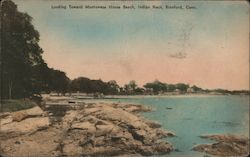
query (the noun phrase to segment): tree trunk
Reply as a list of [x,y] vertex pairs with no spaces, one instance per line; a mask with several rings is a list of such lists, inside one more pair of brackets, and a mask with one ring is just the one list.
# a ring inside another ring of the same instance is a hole
[[9,80],[9,99],[12,99],[12,82],[13,81]]

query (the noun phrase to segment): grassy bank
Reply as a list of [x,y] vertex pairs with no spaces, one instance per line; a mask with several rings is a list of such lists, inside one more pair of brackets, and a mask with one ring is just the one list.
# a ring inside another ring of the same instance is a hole
[[36,106],[36,103],[35,102],[28,99],[19,99],[15,100],[2,100],[1,105],[0,112],[10,112],[26,109]]

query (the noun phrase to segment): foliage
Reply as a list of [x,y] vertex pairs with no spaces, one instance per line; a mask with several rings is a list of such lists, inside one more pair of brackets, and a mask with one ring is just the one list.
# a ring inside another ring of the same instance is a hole
[[186,92],[189,87],[189,85],[187,84],[181,83],[179,83],[175,85],[176,89],[178,89],[182,92]]
[[199,87],[198,87],[195,85],[193,86],[192,87],[195,92],[202,91],[203,89]]
[[49,90],[52,91],[56,91],[54,92],[65,94],[68,90],[68,88],[70,80],[66,75],[65,72],[63,72],[59,70],[55,70],[52,68],[50,69],[49,70],[49,77],[50,77],[48,82]]
[[1,9],[1,48],[2,46],[1,61],[1,97],[5,98],[9,98],[16,97],[14,98],[22,97],[26,97],[32,95],[32,74],[31,72],[34,65],[40,64],[43,60],[41,56],[43,50],[38,46],[39,39],[39,35],[38,31],[34,29],[34,27],[31,22],[32,18],[28,14],[19,12],[16,5],[12,1],[6,0],[2,2]]
[[39,40],[39,34],[32,24],[32,18],[26,13],[22,13],[17,10],[17,6],[10,0],[6,0],[1,3],[1,44],[2,48],[0,61],[1,83],[1,98],[6,98],[10,99],[15,98],[22,98],[29,97],[35,94],[39,94],[43,91],[44,92],[49,92],[54,91],[60,93],[65,93],[68,89],[69,79],[64,72],[50,68],[47,65],[44,61],[41,54],[43,53],[43,51],[38,44]]
[[152,89],[154,94],[159,94],[161,92],[166,92],[167,90],[167,84],[161,82],[157,80],[154,80],[156,81],[149,83],[147,83],[143,86],[147,89]]
[[176,90],[176,86],[173,84],[168,84],[167,87],[167,91],[170,92],[174,92]]
[[31,108],[37,105],[35,102],[27,99],[26,100],[24,99],[19,99],[15,100],[6,100],[1,102],[1,106],[2,104],[0,112],[12,112],[25,109]]
[[[134,80],[131,81],[123,87],[120,87],[115,80],[105,82],[100,79],[94,80],[84,77],[79,77],[75,79],[71,80],[67,77],[65,72],[48,67],[42,56],[43,51],[38,44],[39,40],[39,33],[32,24],[32,18],[26,13],[22,13],[17,10],[17,6],[11,0],[4,0],[1,4],[1,47],[0,69],[1,77],[1,98],[7,99],[18,98],[25,98],[38,95],[42,92],[48,93],[53,92],[61,93],[72,92],[97,93],[110,94],[114,95],[117,94],[127,94],[131,95],[138,94],[159,94],[167,92],[173,92],[178,91],[182,93],[187,92],[189,85],[184,83],[168,84],[156,80],[153,82],[146,83],[142,88],[138,86]],[[210,90],[205,90],[195,85],[191,87],[193,92],[212,92],[226,94],[243,94],[241,93],[249,94],[249,91],[231,91],[222,89]]]
[[116,81],[114,80],[110,80],[112,81],[107,82],[107,86],[106,91],[107,94],[111,94],[114,95],[119,93],[120,92],[120,88]]
[[124,88],[125,94],[135,94],[136,93],[135,90],[136,90],[138,86],[134,80],[131,80],[129,83],[124,85]]
[[69,88],[69,91],[72,92],[76,92],[91,93],[95,93],[112,94],[118,94],[119,90],[119,87],[116,81],[112,80],[108,82],[105,82],[99,79],[100,80],[92,80],[88,78],[83,77],[79,77],[71,81]]

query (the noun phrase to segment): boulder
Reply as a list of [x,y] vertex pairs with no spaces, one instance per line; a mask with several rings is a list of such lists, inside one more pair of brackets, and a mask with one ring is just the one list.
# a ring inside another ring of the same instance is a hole
[[154,128],[160,128],[161,126],[162,125],[157,122],[151,121],[146,120],[146,123],[149,127]]
[[160,154],[168,153],[173,150],[173,149],[172,145],[167,142],[163,141],[158,143],[153,147],[155,147],[154,150]]
[[36,117],[43,116],[45,113],[40,107],[36,106],[30,109],[24,110],[23,110],[15,112],[14,111],[11,115],[14,122],[15,121],[19,122],[27,118],[32,117]]
[[[7,153],[6,157],[14,151],[14,154],[19,152],[16,146],[20,145],[24,150],[27,145],[27,149],[22,152],[27,152],[30,150],[29,143],[21,142],[30,140],[34,142],[35,149],[31,153],[40,152],[36,147],[40,144],[43,151],[42,155],[55,157],[62,156],[74,157],[77,156],[109,156],[120,155],[131,156],[131,154],[150,155],[167,153],[172,151],[172,146],[166,142],[158,142],[162,138],[172,134],[161,129],[160,124],[146,120],[139,116],[137,112],[145,110],[142,106],[129,104],[125,105],[117,104],[116,105],[103,103],[104,104],[85,104],[81,106],[70,107],[64,104],[64,114],[54,114],[62,105],[52,105],[47,107],[48,111],[53,110],[51,115],[40,112],[38,108],[32,109],[32,110],[15,113],[5,116],[5,119],[2,124],[0,133],[10,133],[14,131],[25,134],[21,134],[22,141],[16,136],[10,137],[5,146],[3,153]],[[51,124],[49,122],[52,118],[60,115],[61,120]],[[15,121],[12,120],[14,114],[19,114]],[[47,142],[50,147],[48,150],[44,150]],[[0,136],[0,140],[5,139]],[[40,128],[48,128],[43,130]]]
[[16,112],[11,115],[12,116],[12,120],[15,121],[19,122],[28,117],[28,116],[29,115],[24,112]]
[[111,131],[116,127],[112,124],[108,124],[106,125],[98,125],[94,126],[96,127],[96,136],[98,137],[99,136],[106,135],[110,133],[111,133]]
[[201,152],[205,152],[212,155],[221,156],[246,156],[249,152],[249,140],[247,137],[231,135],[205,135],[200,137],[205,138],[206,138],[217,141],[216,143],[210,144],[203,144],[197,145],[192,148],[193,150]]
[[49,127],[50,122],[48,117],[37,117],[33,118],[28,118],[23,120],[19,122],[13,122],[2,125],[1,126],[1,132],[16,132],[27,133],[35,131],[41,128],[44,128]]
[[71,129],[78,129],[87,130],[88,132],[95,133],[96,129],[94,125],[95,124],[93,124],[89,122],[75,122],[77,123],[73,123],[70,128]]
[[7,124],[12,122],[13,120],[12,116],[7,116],[3,118],[0,120],[0,126]]

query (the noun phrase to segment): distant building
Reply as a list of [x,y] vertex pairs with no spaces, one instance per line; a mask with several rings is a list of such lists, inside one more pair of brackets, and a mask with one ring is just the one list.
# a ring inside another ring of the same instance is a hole
[[178,89],[175,89],[175,92],[180,92],[182,90]]
[[194,93],[195,92],[194,88],[190,87],[187,89],[187,93]]
[[144,92],[145,94],[149,95],[153,95],[154,94],[153,89],[154,88],[146,88]]
[[182,93],[180,89],[175,89],[173,93],[176,94],[181,94]]

